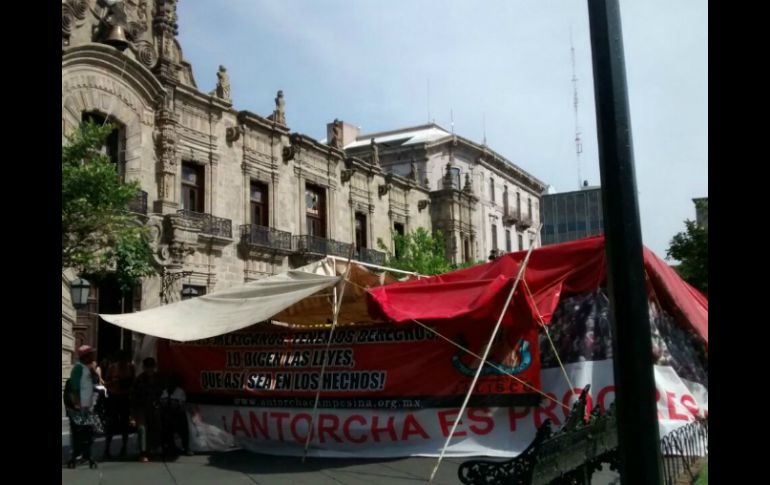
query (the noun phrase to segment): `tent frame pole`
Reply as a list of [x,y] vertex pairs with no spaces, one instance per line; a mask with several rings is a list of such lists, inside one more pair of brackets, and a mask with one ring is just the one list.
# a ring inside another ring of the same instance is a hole
[[436,464],[433,469],[429,479],[429,484],[433,481],[448,446],[464,413],[474,389],[480,376],[505,314],[509,307],[517,287],[524,273],[529,261],[534,245],[530,244],[530,247],[524,260],[520,266],[516,278],[514,282],[488,342],[475,375],[472,381],[459,412],[457,418],[454,422],[452,428],[447,437]]
[[[332,342],[334,331],[338,322],[338,318],[352,265],[351,262],[355,246],[352,246],[345,270],[345,275],[342,282],[339,298],[337,296],[337,286],[335,285],[333,291],[333,319],[326,347],[324,352],[320,374],[318,387],[315,398],[311,419],[309,423],[305,445],[301,462],[305,462],[313,434],[313,427],[317,414],[321,391],[323,387],[323,379],[326,367],[328,352]],[[334,273],[336,276],[336,261],[333,262]]]
[[[358,265],[379,270],[390,272],[399,273],[418,276],[423,276],[418,273],[377,265],[358,261],[353,261]],[[327,255],[326,257],[334,261],[338,260],[345,261],[345,258],[340,257],[331,255]]]

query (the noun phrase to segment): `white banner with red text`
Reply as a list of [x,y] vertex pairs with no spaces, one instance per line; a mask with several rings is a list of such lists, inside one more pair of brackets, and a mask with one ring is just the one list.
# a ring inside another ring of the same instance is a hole
[[[570,389],[561,370],[557,368],[542,369],[542,388],[551,399],[544,398],[538,407],[473,407],[466,410],[446,452],[447,456],[480,456],[513,457],[525,450],[535,436],[535,431],[546,419],[550,419],[556,430],[562,425],[569,411],[555,401],[571,407],[586,384],[591,384],[589,411],[596,405],[606,410],[615,399],[611,359],[568,364],[565,369],[575,389]],[[390,404],[384,401],[379,409],[318,409],[312,427],[314,431],[308,456],[375,458],[412,456],[438,456],[460,408],[421,408],[417,401],[411,409],[400,400],[398,409],[385,409]],[[224,451],[239,447],[259,453],[294,456],[302,454],[313,412],[306,408],[231,406],[199,404],[192,406],[190,417],[191,445],[194,451]],[[658,400],[658,413],[661,436],[708,413],[708,391],[704,386],[680,378],[671,367],[655,366]]]

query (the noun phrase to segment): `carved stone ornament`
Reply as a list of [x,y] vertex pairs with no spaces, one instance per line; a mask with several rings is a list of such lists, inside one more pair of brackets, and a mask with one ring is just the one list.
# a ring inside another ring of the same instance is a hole
[[194,254],[196,250],[196,247],[188,243],[182,242],[173,242],[169,247],[169,251],[171,256],[174,263],[181,264],[183,263],[186,256]]
[[282,154],[282,158],[285,164],[291,160],[296,158],[299,152],[299,149],[293,145],[283,147]]
[[77,19],[81,20],[85,18],[88,11],[88,0],[69,0],[68,2],[72,9],[72,11]]
[[286,125],[285,108],[285,102],[283,92],[282,90],[279,90],[275,99],[275,104],[276,108],[273,112],[268,118],[274,121],[279,124]]
[[62,32],[63,36],[69,37],[74,23],[74,18],[75,16],[71,6],[65,3],[62,3]]
[[163,220],[156,217],[151,217],[147,223],[150,248],[153,252],[153,259],[156,265],[166,265],[170,260],[170,252],[167,244],[163,244]]
[[462,191],[468,194],[472,194],[473,193],[471,181],[469,173],[466,172],[465,177],[465,184]]
[[374,138],[372,138],[371,143],[372,157],[371,161],[373,165],[380,165],[379,150]]
[[388,193],[392,187],[392,184],[388,183],[377,186],[378,187],[378,193],[379,197],[382,197]]
[[343,145],[342,140],[342,122],[336,118],[333,122],[332,131],[332,136],[329,145],[333,147],[338,149],[342,149]]
[[355,172],[355,169],[345,169],[341,171],[341,181],[344,183],[348,182],[352,177]]
[[224,66],[220,65],[218,70],[217,75],[218,80],[215,92],[215,96],[226,101],[231,101],[231,90],[229,76]]
[[228,143],[232,143],[240,139],[241,135],[244,130],[243,126],[239,125],[238,126],[228,127],[226,130],[226,140]]
[[418,210],[421,211],[426,209],[430,203],[430,200],[425,199],[423,200],[418,201]]
[[139,61],[145,66],[150,69],[154,68],[157,63],[158,59],[157,53],[153,44],[147,41],[140,41],[135,44],[135,49],[136,55]]

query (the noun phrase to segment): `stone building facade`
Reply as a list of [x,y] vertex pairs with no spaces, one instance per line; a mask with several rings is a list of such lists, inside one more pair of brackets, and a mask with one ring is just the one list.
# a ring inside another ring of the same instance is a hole
[[[73,132],[85,118],[107,121],[117,127],[106,148],[122,177],[140,182],[144,194],[131,208],[150,229],[155,260],[160,276],[145,279],[134,295],[119,295],[108,279],[95,288],[85,309],[79,309],[73,328],[73,345],[96,344],[104,356],[126,344],[126,336],[98,319],[97,314],[135,311],[226,288],[295,267],[327,254],[353,258],[380,265],[386,254],[377,250],[379,241],[391,249],[393,231],[408,232],[418,227],[444,231],[448,255],[455,261],[486,259],[492,249],[517,250],[516,244],[506,244],[506,238],[530,233],[537,227],[539,195],[545,185],[491,150],[432,125],[396,132],[362,136],[348,124],[336,120],[328,125],[328,140],[320,141],[292,131],[282,91],[277,94],[273,113],[262,115],[233,107],[227,69],[220,67],[215,91],[200,91],[177,38],[177,0],[122,0],[108,6],[98,0],[62,0],[62,136]],[[385,138],[431,131],[413,143],[396,146]]]
[[540,197],[546,185],[488,147],[449,132],[433,123],[420,126],[360,136],[357,129],[348,124],[349,142],[345,146],[348,155],[378,160],[379,165],[393,177],[403,177],[429,191],[430,198],[421,203],[430,205],[431,228],[444,233],[447,255],[455,263],[484,260],[491,254],[528,249],[531,240],[538,244],[539,211]]

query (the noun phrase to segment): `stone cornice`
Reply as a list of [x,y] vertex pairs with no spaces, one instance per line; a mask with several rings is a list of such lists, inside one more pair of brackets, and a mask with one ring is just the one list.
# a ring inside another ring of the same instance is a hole
[[272,132],[281,135],[289,135],[290,131],[289,128],[252,112],[245,110],[237,112],[237,118],[239,123],[251,129],[255,129],[256,128],[268,133]]

